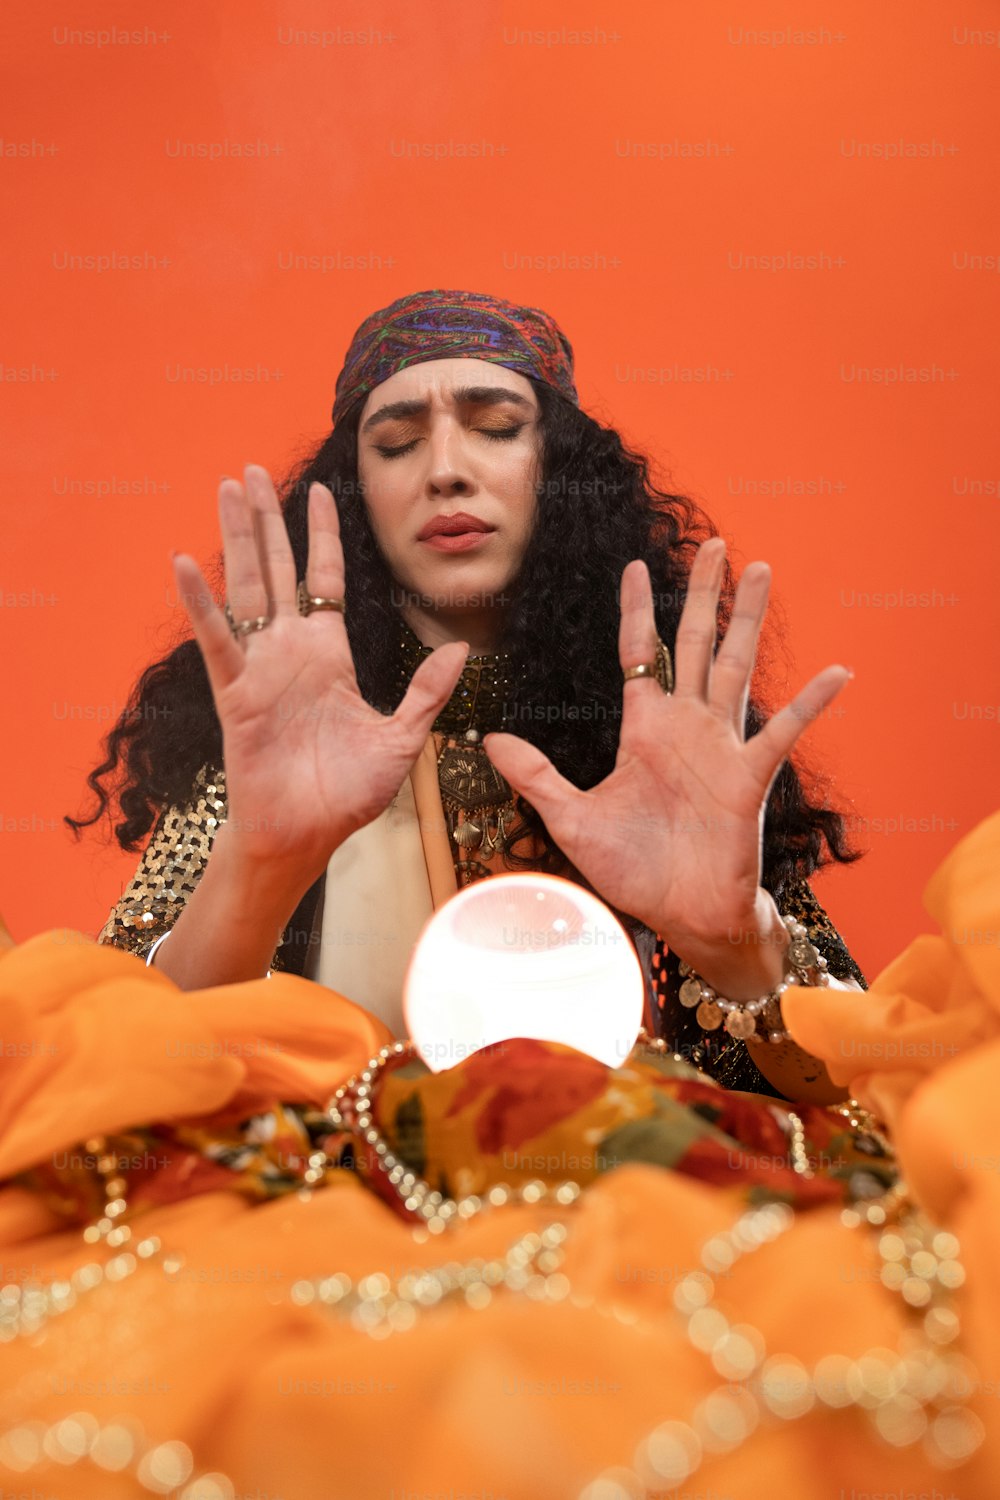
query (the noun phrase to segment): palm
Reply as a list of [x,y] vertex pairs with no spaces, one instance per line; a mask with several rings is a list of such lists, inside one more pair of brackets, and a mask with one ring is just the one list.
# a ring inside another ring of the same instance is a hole
[[[300,884],[321,872],[336,846],[386,808],[421,751],[434,718],[453,689],[468,654],[463,643],[442,647],[420,665],[397,712],[387,717],[369,705],[359,691],[342,613],[335,611],[298,612],[294,561],[275,492],[266,471],[249,465],[246,472],[253,510],[234,480],[220,486],[220,517],[225,543],[226,587],[235,620],[247,620],[270,614],[269,625],[236,641],[192,560],[179,555],[174,566],[205,662],[222,731],[228,798],[228,825],[246,859],[280,869],[301,871]],[[310,495],[309,593],[322,597],[344,599],[344,569],[335,504],[325,487],[315,485]]]
[[[743,732],[757,638],[765,607],[770,574],[765,564],[750,564],[741,578],[727,635],[714,662],[712,650],[725,545],[714,537],[698,550],[677,635],[674,692],[666,696],[655,681],[632,679],[623,684],[622,728],[615,768],[597,787],[582,792],[562,777],[542,753],[514,735],[487,735],[486,749],[502,774],[538,811],[555,841],[605,901],[642,920],[669,941],[689,935],[716,937],[752,914],[761,878],[763,818],[768,794],[782,762],[807,724],[848,680],[847,668],[828,667],[748,742]],[[647,568],[636,560],[624,570],[619,644],[622,667],[653,660],[657,639]]]

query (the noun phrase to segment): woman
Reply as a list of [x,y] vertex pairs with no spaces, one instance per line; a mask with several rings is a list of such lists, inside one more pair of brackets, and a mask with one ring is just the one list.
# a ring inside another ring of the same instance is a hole
[[[717,543],[693,549],[682,501],[655,507],[616,441],[557,400],[570,358],[544,316],[461,294],[429,293],[398,330],[392,308],[354,345],[338,387],[337,423],[304,492],[291,486],[284,519],[263,470],[219,494],[233,635],[190,558],[174,564],[196,636],[140,682],[143,732],[123,721],[108,747],[132,772],[120,837],[137,837],[166,806],[135,892],[113,915],[104,945],[58,929],[0,949],[0,1330],[8,1373],[0,1399],[0,1475],[83,1500],[149,1493],[218,1500],[254,1493],[308,1500],[471,1492],[538,1500],[631,1500],[694,1480],[702,1494],[913,1492],[930,1474],[974,1500],[994,1494],[997,1172],[976,1147],[997,1135],[1000,984],[994,949],[964,939],[996,930],[999,815],[965,838],[927,887],[926,905],[941,934],[920,936],[862,996],[811,988],[812,962],[784,995],[798,1054],[858,1099],[830,1107],[729,1094],[661,1046],[612,1070],[570,1048],[520,1038],[430,1075],[380,1015],[290,972],[260,979],[287,915],[323,891],[317,976],[326,983],[335,932],[362,875],[395,921],[409,881],[443,899],[444,823],[455,824],[453,886],[499,867],[491,845],[515,834],[469,740],[449,761],[447,731],[483,730],[486,758],[523,798],[525,861],[579,878],[734,1000],[775,984],[780,944],[750,943],[732,963],[718,933],[767,937],[769,912],[818,857],[820,832],[847,858],[833,813],[806,804],[784,759],[805,723],[843,684],[843,668],[827,669],[764,727],[746,690],[768,582],[759,564],[745,571],[715,663],[723,556]],[[621,722],[530,715],[531,737],[491,732],[486,657],[509,647],[512,690],[493,662],[495,702],[516,708],[623,706]],[[465,553],[424,546],[426,520],[461,510],[496,529]],[[527,400],[538,448],[488,436],[499,381]],[[543,476],[605,483],[604,507],[532,488],[539,459]],[[673,648],[673,694],[650,682],[659,632]],[[898,1142],[906,1190],[870,1108]],[[372,951],[356,972],[377,979],[392,961]],[[460,317],[484,340],[457,356]]]
[[[654,490],[644,461],[578,408],[570,343],[547,314],[479,293],[430,290],[400,299],[360,324],[337,382],[333,432],[287,484],[282,508],[266,471],[254,465],[219,488],[229,629],[193,559],[175,554],[175,576],[196,637],[147,670],[90,783],[107,806],[99,778],[125,762],[118,841],[131,849],[161,813],[142,864],[99,938],[143,954],[185,989],[235,982],[281,966],[351,996],[401,1035],[400,982],[422,922],[462,884],[508,868],[563,874],[595,891],[627,924],[650,980],[648,1025],[728,1086],[817,1100],[838,1097],[821,1067],[784,1039],[774,988],[790,975],[787,918],[802,920],[836,987],[864,988],[864,979],[806,883],[825,860],[853,861],[839,814],[809,801],[788,756],[806,725],[849,680],[846,667],[827,667],[772,719],[748,690],[770,582],[767,564],[750,564],[735,595],[724,544],[692,501]],[[815,955],[795,973],[804,984],[826,977]],[[681,963],[695,976],[681,999]]]

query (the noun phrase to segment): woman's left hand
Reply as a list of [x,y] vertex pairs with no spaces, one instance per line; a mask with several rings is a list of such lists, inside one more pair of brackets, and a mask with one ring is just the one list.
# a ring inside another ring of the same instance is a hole
[[[738,584],[728,630],[713,661],[718,601],[726,553],[725,539],[714,536],[698,547],[674,646],[674,692],[666,695],[654,677],[624,681],[621,732],[614,770],[594,788],[582,791],[561,775],[539,749],[511,733],[488,733],[483,744],[500,773],[537,810],[560,849],[606,902],[638,918],[675,948],[721,942],[734,927],[743,933],[759,925],[764,815],[769,792],[782,763],[808,724],[828,705],[853,674],[843,665],[825,667],[749,741],[745,736],[745,718],[760,628],[766,610],[771,568],[762,561],[747,565]],[[625,567],[622,577],[619,656],[622,669],[654,661],[658,641],[648,567],[638,558]]]

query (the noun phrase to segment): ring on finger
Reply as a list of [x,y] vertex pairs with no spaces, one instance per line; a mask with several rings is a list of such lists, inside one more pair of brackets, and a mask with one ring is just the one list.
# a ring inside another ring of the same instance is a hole
[[665,694],[669,695],[673,692],[674,681],[671,656],[668,648],[658,637],[654,661],[623,669],[623,681],[644,677],[656,678]]
[[244,637],[254,632],[264,629],[270,622],[270,616],[261,616],[237,622],[234,618],[228,602],[224,606],[224,613],[233,635],[238,638]]
[[329,610],[345,613],[345,600],[310,595],[304,580],[300,580],[298,585],[297,598],[298,609],[301,614],[306,615],[316,611]]

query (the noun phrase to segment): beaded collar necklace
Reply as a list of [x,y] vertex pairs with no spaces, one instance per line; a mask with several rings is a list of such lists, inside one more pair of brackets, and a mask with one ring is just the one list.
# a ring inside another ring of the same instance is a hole
[[[481,734],[500,729],[504,721],[504,705],[511,700],[514,688],[514,675],[510,656],[505,653],[470,656],[448,702],[434,722],[433,729],[439,732],[461,734],[474,727]],[[422,661],[432,654],[433,648],[422,644],[405,621],[400,620],[400,685],[405,688]]]

